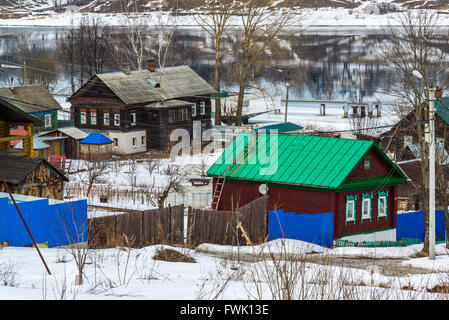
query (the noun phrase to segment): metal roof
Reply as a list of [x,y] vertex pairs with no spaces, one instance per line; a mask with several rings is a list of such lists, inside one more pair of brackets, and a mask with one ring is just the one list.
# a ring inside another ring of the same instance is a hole
[[54,98],[50,93],[46,87],[42,85],[31,85],[29,86],[20,86],[16,87],[0,88],[0,98],[1,98],[25,112],[28,113],[35,113],[55,110],[59,110],[62,108],[58,102]]
[[96,78],[100,80],[111,90],[126,104],[133,104],[158,101],[198,95],[207,95],[216,92],[212,86],[210,85],[188,66],[176,66],[157,69],[154,73],[147,70],[142,70],[132,71],[128,74],[121,72],[114,72],[99,74],[96,75],[69,98],[72,99],[81,94],[84,88],[87,89],[97,83]]
[[78,140],[86,138],[88,135],[87,133],[83,131],[78,128],[74,127],[63,127],[65,128],[60,128],[42,133],[40,136],[44,136],[49,133],[56,131],[59,131],[66,135],[75,139]]
[[5,100],[0,98],[0,120],[11,122],[33,123],[35,125],[41,124],[41,121],[29,114],[20,109],[13,104]]
[[96,145],[102,144],[106,144],[113,143],[113,141],[105,136],[99,133],[90,133],[87,137],[81,140],[80,143],[85,144],[98,144]]
[[[392,167],[396,177],[400,177],[402,182],[408,179],[373,141],[346,139],[326,137],[282,134],[272,135],[266,134],[253,139],[255,148],[249,147],[249,151],[242,161],[238,161],[226,175],[230,178],[297,185],[318,188],[339,188],[369,149],[374,148],[378,155]],[[235,138],[219,158],[206,173],[213,176],[224,175],[228,167],[237,156],[251,142],[248,134],[241,134]],[[262,171],[268,168],[270,164],[274,164],[274,172],[266,174]],[[267,159],[263,159],[264,151]]]
[[303,129],[303,127],[299,125],[295,124],[291,122],[282,122],[284,123],[279,123],[265,126],[257,128],[255,131],[264,130],[266,130],[268,132],[273,130],[277,130],[278,133],[280,133],[298,130]]
[[[33,136],[33,149],[35,150],[46,149],[50,147],[50,146],[45,143],[37,136]],[[23,141],[20,141],[19,143],[14,146],[14,148],[19,149],[23,149]]]
[[145,105],[145,108],[154,109],[167,108],[183,106],[191,105],[194,103],[190,102],[181,100],[173,99],[174,100],[169,100],[161,102],[156,102]]

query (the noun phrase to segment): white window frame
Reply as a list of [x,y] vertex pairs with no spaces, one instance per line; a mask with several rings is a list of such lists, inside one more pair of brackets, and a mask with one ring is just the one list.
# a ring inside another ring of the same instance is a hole
[[200,101],[200,114],[203,115],[206,113],[205,101]]
[[[388,214],[388,191],[380,191],[378,194],[378,201],[377,220],[378,220],[383,217],[387,218]],[[383,213],[381,215],[381,199],[384,199]]]
[[113,145],[114,147],[118,147],[118,138],[113,138]]
[[146,136],[145,138],[145,136],[141,136],[141,144],[144,145],[145,145]]
[[[355,199],[353,200],[347,200],[346,203],[346,222],[355,222],[356,212],[356,201]],[[349,214],[349,209],[352,205],[352,217],[349,217],[348,212]]]
[[52,125],[51,124],[52,120],[51,122],[52,119],[51,114],[45,114],[45,128],[51,128]]
[[96,117],[97,119],[96,114],[96,112],[90,112],[90,124],[94,124],[93,125],[97,124]]
[[132,139],[132,144],[133,148],[136,148],[137,146],[137,139],[138,138],[134,137]]
[[108,113],[104,113],[104,125],[109,125],[110,123],[110,117],[109,119],[110,114]]
[[116,126],[120,126],[120,115],[119,113],[115,113],[114,116],[114,125]]
[[85,111],[80,111],[80,124],[87,124],[87,112]]
[[[372,207],[371,203],[371,198],[362,198],[362,202],[361,219],[363,220],[367,219],[371,219],[371,213]],[[365,210],[367,208],[366,212],[365,214]]]
[[193,105],[192,103],[191,109],[191,113],[192,117],[195,117],[197,114],[197,106],[195,102]]
[[130,113],[131,119],[131,125],[134,126],[136,125],[136,114],[137,113],[134,112]]

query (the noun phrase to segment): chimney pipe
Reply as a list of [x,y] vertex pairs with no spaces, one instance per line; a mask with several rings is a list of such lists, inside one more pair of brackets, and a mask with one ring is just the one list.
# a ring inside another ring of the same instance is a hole
[[130,67],[129,63],[122,63],[121,69],[123,73],[127,74],[128,76],[130,73]]
[[151,72],[155,72],[156,70],[156,61],[154,59],[151,59],[147,60],[147,70]]

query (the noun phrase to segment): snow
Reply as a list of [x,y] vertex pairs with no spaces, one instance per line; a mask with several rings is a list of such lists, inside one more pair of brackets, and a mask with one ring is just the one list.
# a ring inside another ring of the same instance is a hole
[[[332,254],[341,255],[341,248],[333,249],[324,248],[297,240],[279,239],[251,247],[239,246],[240,261],[219,257],[224,253],[236,253],[237,247],[203,244],[198,246],[196,250],[162,245],[150,246],[138,249],[116,248],[90,250],[88,263],[85,267],[83,285],[75,285],[76,265],[68,249],[60,248],[40,248],[41,253],[52,274],[48,275],[43,264],[34,248],[3,247],[0,251],[0,299],[7,300],[183,300],[211,299],[216,296],[220,299],[245,300],[257,298],[272,299],[273,295],[269,287],[273,285],[265,272],[271,270],[273,278],[277,271],[275,263],[281,261],[268,259],[245,263],[245,255],[257,256],[261,253],[300,255],[306,256],[323,255],[332,260]],[[316,298],[318,293],[316,287],[321,277],[326,277],[326,285],[319,290],[327,298],[336,293],[337,284],[348,286],[347,290],[357,290],[357,298],[370,298],[374,291],[383,299],[408,299],[417,296],[427,299],[440,298],[436,295],[426,292],[437,285],[447,284],[449,259],[447,252],[438,244],[437,256],[435,262],[425,258],[406,259],[401,264],[436,271],[428,273],[405,273],[400,276],[388,276],[381,273],[380,268],[374,263],[367,268],[343,267],[330,264],[326,265],[308,262],[299,269],[300,277],[304,277],[307,288],[310,295],[304,298]],[[196,263],[180,262],[170,262],[152,259],[159,249],[169,249],[177,251],[195,259]],[[405,258],[420,248],[396,248],[392,251],[377,249],[374,257],[386,259]],[[346,248],[345,256],[350,252],[365,257],[372,256],[372,250],[364,248]],[[410,286],[413,290],[400,290],[406,286]]]
[[[354,27],[379,28],[391,25],[393,26],[399,23],[394,19],[395,13],[381,14],[370,14],[369,10],[364,10],[363,5],[355,9],[336,8],[304,9],[297,10],[303,15],[299,18],[304,27],[308,28],[332,26],[333,27]],[[100,16],[105,23],[112,26],[123,26],[127,24],[125,14],[97,13],[82,13],[74,10],[58,13],[49,10],[38,14],[30,14],[29,16],[15,19],[0,19],[0,26],[60,26],[67,27],[72,26],[77,26],[83,17],[87,15],[96,16]],[[156,21],[163,24],[167,23],[174,23],[178,26],[195,26],[198,24],[192,16],[196,12],[184,12],[173,22],[173,18],[169,13],[158,11],[141,13],[142,18],[153,23]],[[441,26],[449,26],[449,14],[440,14],[440,22]],[[236,26],[241,26],[241,18],[236,16],[231,19],[231,25]],[[295,22],[290,26],[297,27],[300,22]],[[441,9],[441,12],[449,12],[449,8],[445,11]]]

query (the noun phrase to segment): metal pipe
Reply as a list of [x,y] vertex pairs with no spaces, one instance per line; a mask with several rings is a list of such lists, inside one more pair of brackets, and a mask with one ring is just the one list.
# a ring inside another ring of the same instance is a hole
[[51,273],[39,249],[27,225],[15,201],[3,175],[0,171],[0,176],[5,187],[5,188],[14,204],[15,207],[32,241],[44,265],[49,275],[51,275]]

